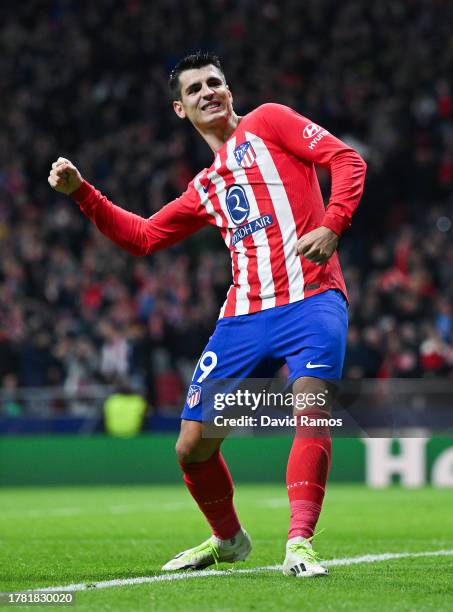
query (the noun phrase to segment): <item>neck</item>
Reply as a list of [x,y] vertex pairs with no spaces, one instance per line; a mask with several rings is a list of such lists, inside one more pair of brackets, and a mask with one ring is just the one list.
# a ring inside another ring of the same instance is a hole
[[216,153],[224,144],[235,130],[242,119],[233,112],[225,124],[208,127],[204,129],[196,127],[196,129],[207,143],[213,152]]

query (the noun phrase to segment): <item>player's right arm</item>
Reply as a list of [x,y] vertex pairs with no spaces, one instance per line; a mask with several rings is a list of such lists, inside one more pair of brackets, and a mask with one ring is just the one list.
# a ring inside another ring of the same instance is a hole
[[48,181],[52,188],[59,192],[70,196],[80,207],[82,211],[98,228],[105,235],[115,243],[132,254],[138,256],[142,256],[174,244],[200,229],[207,223],[206,219],[198,214],[194,189],[189,189],[180,197],[169,203],[148,219],[142,217],[115,205],[91,185],[83,179],[77,168],[68,160],[60,157],[52,166],[49,176]]

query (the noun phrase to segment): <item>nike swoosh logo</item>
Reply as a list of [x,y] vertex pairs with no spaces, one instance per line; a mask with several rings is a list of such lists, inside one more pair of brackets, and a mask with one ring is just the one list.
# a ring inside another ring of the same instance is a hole
[[203,189],[204,193],[208,193],[209,189],[211,185],[211,179],[209,179],[209,181],[207,185],[207,187],[203,187]]
[[310,360],[306,365],[306,366],[308,369],[321,368],[330,367],[330,365],[324,364],[312,364]]

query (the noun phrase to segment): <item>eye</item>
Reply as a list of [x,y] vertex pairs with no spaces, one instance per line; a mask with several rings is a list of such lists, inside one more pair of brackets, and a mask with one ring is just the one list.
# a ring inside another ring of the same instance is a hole
[[201,87],[199,84],[196,84],[191,86],[187,89],[186,94],[190,96],[199,91]]

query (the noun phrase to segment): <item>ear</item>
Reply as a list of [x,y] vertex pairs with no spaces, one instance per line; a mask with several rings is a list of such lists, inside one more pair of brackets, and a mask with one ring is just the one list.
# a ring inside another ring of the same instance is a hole
[[233,98],[232,93],[228,85],[226,85],[226,87],[230,101],[233,102]]
[[183,106],[181,101],[177,100],[173,100],[173,108],[177,116],[181,119],[185,119],[186,117],[186,113]]

